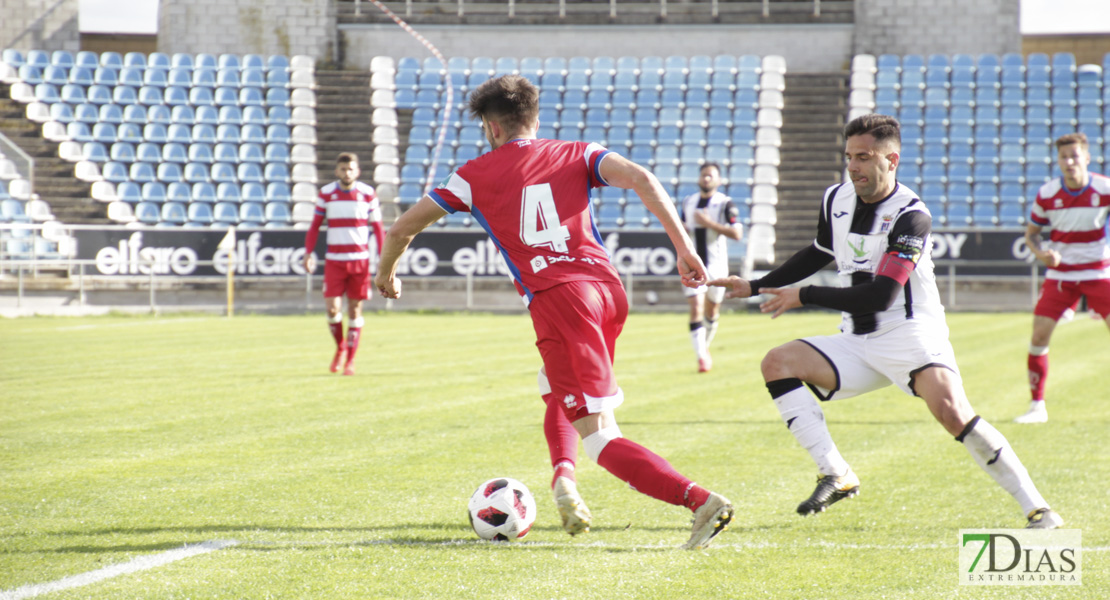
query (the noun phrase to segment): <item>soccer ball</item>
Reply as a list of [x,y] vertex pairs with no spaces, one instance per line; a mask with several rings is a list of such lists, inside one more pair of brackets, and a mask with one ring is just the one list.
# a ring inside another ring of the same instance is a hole
[[526,536],[535,520],[537,512],[535,501],[532,495],[525,485],[514,479],[501,477],[489,480],[481,484],[468,501],[468,517],[472,527],[479,537],[486,540],[509,541],[518,540]]

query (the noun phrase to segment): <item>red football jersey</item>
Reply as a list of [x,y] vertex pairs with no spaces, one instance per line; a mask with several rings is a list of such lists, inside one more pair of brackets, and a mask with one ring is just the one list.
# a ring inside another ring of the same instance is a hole
[[533,294],[568,281],[620,281],[603,244],[592,215],[590,189],[607,185],[599,173],[599,164],[608,151],[599,144],[536,139],[516,139],[465,164],[429,195],[437,204],[450,213],[461,211],[470,212],[499,248],[522,295],[530,302]]

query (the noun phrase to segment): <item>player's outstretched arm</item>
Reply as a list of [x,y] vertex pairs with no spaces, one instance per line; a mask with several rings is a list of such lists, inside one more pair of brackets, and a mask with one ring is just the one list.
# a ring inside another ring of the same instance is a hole
[[397,264],[415,236],[447,213],[426,194],[419,202],[403,214],[389,229],[381,249],[378,272],[375,278],[375,285],[384,298],[399,298],[401,294],[401,281],[396,278]]
[[643,167],[615,153],[610,152],[603,159],[599,168],[602,178],[612,186],[634,190],[643,203],[662,224],[676,251],[678,268],[684,284],[689,287],[697,287],[705,284],[707,277],[704,265],[696,253],[692,243],[675,210],[673,202],[656,177]]
[[736,276],[728,276],[730,277],[714,279],[707,282],[706,285],[727,288],[726,297],[731,299],[740,298],[748,298],[754,294],[749,281]]

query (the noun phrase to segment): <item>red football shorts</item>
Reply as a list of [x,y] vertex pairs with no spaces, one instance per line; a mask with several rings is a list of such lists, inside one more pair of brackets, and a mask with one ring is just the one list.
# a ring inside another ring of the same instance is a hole
[[1081,296],[1086,296],[1088,305],[1104,319],[1110,316],[1110,279],[1102,279],[1083,281],[1065,281],[1050,279],[1046,279],[1043,284],[1040,296],[1034,311],[1035,315],[1058,320],[1067,308],[1075,306]]
[[619,283],[590,281],[571,281],[535,294],[529,307],[537,337],[536,344],[540,352],[551,389],[570,421],[574,421],[589,414],[610,410],[622,403],[623,397],[613,371],[615,344],[628,315],[628,302],[623,286]]
[[371,278],[368,260],[356,260],[348,261],[326,260],[325,265],[323,294],[325,298],[339,297],[344,295],[353,300],[363,300],[368,298]]

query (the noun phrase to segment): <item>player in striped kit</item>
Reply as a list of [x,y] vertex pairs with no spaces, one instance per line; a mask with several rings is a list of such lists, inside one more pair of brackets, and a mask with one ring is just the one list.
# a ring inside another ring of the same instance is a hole
[[[802,516],[821,512],[837,501],[859,494],[860,481],[833,443],[819,401],[833,401],[856,396],[894,384],[904,392],[921,398],[936,420],[967,449],[975,462],[1018,502],[1027,519],[1027,528],[1056,528],[1063,524],[1062,518],[1050,508],[1004,435],[976,413],[967,398],[951,344],[931,261],[931,215],[917,194],[897,181],[896,170],[901,156],[900,125],[894,117],[870,114],[856,118],[845,127],[847,170],[852,182],[831,186],[823,197],[815,241],[762,278],[750,282],[736,277],[708,282],[732,288],[729,297],[746,298],[758,292],[769,296],[760,309],[774,317],[804,305],[842,310],[841,333],[794,340],[771,350],[760,365],[767,389],[788,429],[816,463],[819,472],[816,490],[796,508]],[[841,286],[786,287],[815,273],[835,261]]]
[[[311,274],[316,268],[315,248],[321,224],[327,224],[327,241],[323,293],[325,298],[329,328],[337,347],[329,370],[335,373],[343,363],[344,375],[354,375],[354,361],[359,345],[364,320],[362,316],[362,302],[369,298],[370,270],[369,232],[373,231],[379,253],[384,235],[379,201],[373,188],[357,180],[360,174],[358,158],[354,153],[340,153],[337,158],[335,173],[338,180],[321,187],[316,203],[315,215],[306,234],[304,268]],[[345,294],[348,301],[348,331],[345,337],[343,330],[342,300]]]
[[578,435],[592,460],[643,494],[693,511],[694,523],[686,548],[702,548],[732,520],[733,508],[727,499],[695,484],[650,450],[623,437],[613,414],[625,398],[613,372],[615,345],[628,313],[628,298],[596,228],[590,208],[590,188],[612,185],[633,190],[661,222],[676,249],[677,267],[687,286],[704,284],[706,272],[680,222],[669,197],[656,178],[641,167],[597,144],[538,139],[538,89],[519,75],[505,75],[483,83],[469,95],[470,114],[480,119],[492,150],[461,167],[396,221],[386,239],[375,284],[385,298],[400,298],[401,282],[395,276],[397,263],[415,235],[449,212],[468,211],[495,242],[531,315],[544,368],[540,378],[548,408],[544,426],[556,471],[553,492],[566,532],[574,534],[588,529],[589,519],[575,485],[573,469],[558,468],[576,459]]
[[[1034,323],[1027,364],[1032,399],[1028,411],[1014,420],[1019,424],[1047,422],[1045,387],[1048,371],[1048,354],[1050,339],[1059,320],[1082,296],[1086,296],[1089,307],[1110,326],[1110,248],[1106,230],[1110,201],[1110,178],[1088,171],[1090,156],[1087,137],[1081,132],[1062,136],[1055,141],[1061,177],[1046,183],[1038,190],[1025,236],[1026,243],[1036,258],[1046,265],[1047,269],[1040,296],[1034,310]],[[1046,227],[1051,229],[1049,243],[1042,242],[1041,233]]]
[[[729,198],[718,191],[721,181],[720,166],[714,163],[705,163],[700,167],[698,184],[700,191],[690,195],[682,201],[680,215],[694,243],[698,254],[705,264],[709,278],[715,279],[729,276],[726,239],[738,241],[742,238],[742,226],[739,222],[739,211]],[[707,372],[713,367],[709,348],[717,330],[720,305],[724,296],[725,288],[703,286],[696,288],[682,288],[689,304],[689,321],[690,333],[698,364],[698,372]]]

